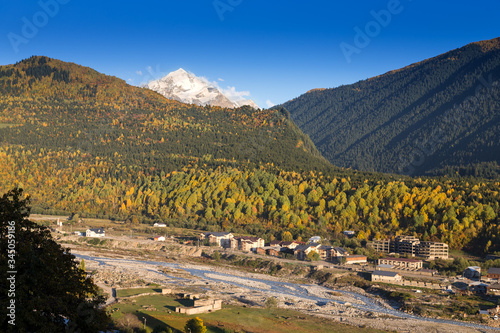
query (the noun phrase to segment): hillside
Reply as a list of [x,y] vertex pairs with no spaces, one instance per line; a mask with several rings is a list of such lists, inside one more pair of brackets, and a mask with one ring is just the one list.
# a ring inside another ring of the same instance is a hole
[[442,240],[457,249],[465,248],[480,252],[500,251],[500,183],[473,179],[424,179],[365,173],[332,167],[319,154],[309,139],[293,124],[286,109],[258,110],[247,107],[235,109],[189,105],[169,100],[150,90],[130,86],[121,80],[100,74],[87,68],[42,57],[33,57],[17,64],[0,67],[0,194],[18,185],[32,197],[33,213],[66,214],[115,219],[135,223],[163,222],[175,226],[214,231],[224,230],[261,236],[267,239],[303,239],[318,234],[329,238],[340,237],[342,230],[355,230],[359,241],[401,234],[412,234],[427,240]]
[[452,175],[459,174],[494,178],[500,176],[500,59],[500,38],[474,43],[433,58],[366,80],[332,89],[315,89],[282,105],[291,113],[291,117],[304,132],[309,135],[320,151],[334,165],[362,170],[417,175]]
[[44,57],[33,57],[13,65],[0,67],[0,124],[4,124],[0,132],[0,143],[12,145],[21,145],[29,149],[43,149],[87,152],[101,158],[111,158],[116,162],[148,168],[152,174],[173,171],[201,160],[209,166],[217,166],[222,164],[245,165],[273,164],[281,168],[296,170],[329,167],[309,139],[279,110],[255,110],[247,106],[235,110],[217,107],[188,105],[169,100],[150,90],[131,86],[119,79],[101,74],[89,68]]

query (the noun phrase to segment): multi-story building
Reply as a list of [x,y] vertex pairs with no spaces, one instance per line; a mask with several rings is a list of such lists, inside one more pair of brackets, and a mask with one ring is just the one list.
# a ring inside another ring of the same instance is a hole
[[242,250],[247,252],[254,251],[258,248],[264,247],[265,243],[263,239],[258,237],[240,236],[242,237],[238,237],[232,238],[231,243],[231,248],[236,249]]
[[440,258],[443,259],[447,259],[449,251],[448,249],[448,245],[444,243],[436,242],[420,242],[419,246],[417,249],[417,256],[422,257],[428,259],[436,259]]
[[294,254],[298,260],[305,260],[307,256],[310,252],[314,251],[319,253],[318,250],[321,245],[321,244],[316,243],[312,243],[310,244],[297,246],[294,250]]
[[216,244],[224,248],[230,248],[231,246],[231,241],[234,237],[235,236],[231,233],[227,232],[206,232],[208,233],[203,233],[199,236],[201,240],[208,239],[209,243],[214,244]]
[[325,261],[327,260],[331,260],[331,251],[333,248],[334,247],[323,245],[322,245],[318,248],[317,252],[319,253],[320,257],[320,259]]
[[349,256],[349,252],[343,248],[341,247],[334,247],[330,250],[331,254],[330,256],[333,258],[336,257],[344,257]]
[[406,236],[402,235],[396,237],[395,240],[383,239],[385,240],[376,240],[371,243],[371,245],[377,252],[384,253],[391,253],[408,254],[412,256],[422,257],[428,259],[435,259],[439,258],[446,259],[448,258],[448,245],[444,243],[436,242],[421,241],[417,238],[413,236]]
[[404,258],[380,258],[382,259],[378,259],[378,265],[391,265],[396,269],[410,269],[417,270],[422,269],[424,263],[420,260]]
[[384,240],[374,240],[373,243],[371,243],[372,246],[376,252],[386,253],[390,253],[391,251],[391,247],[390,249],[391,244],[391,240],[387,239],[382,239]]
[[411,254],[411,256],[415,256],[420,243],[419,239],[413,236],[406,236],[402,235],[396,237],[394,243],[394,252],[398,253],[402,253]]

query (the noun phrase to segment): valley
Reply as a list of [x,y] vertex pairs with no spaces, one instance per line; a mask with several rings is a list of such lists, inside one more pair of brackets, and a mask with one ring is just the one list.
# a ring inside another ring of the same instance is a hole
[[[442,310],[428,308],[425,315],[416,315],[391,298],[388,293],[412,294],[409,304],[419,305],[437,302],[444,304],[450,302],[447,292],[416,287],[420,292],[415,294],[415,287],[404,287],[366,282],[361,278],[375,269],[374,265],[341,265],[319,270],[319,266],[333,266],[328,262],[308,262],[275,258],[213,246],[195,245],[200,233],[194,230],[154,227],[149,229],[139,226],[131,227],[129,232],[123,223],[102,220],[84,219],[78,224],[56,228],[55,238],[64,246],[69,246],[79,260],[84,260],[87,271],[92,273],[93,278],[101,287],[117,289],[118,303],[110,305],[110,309],[120,309],[131,301],[119,296],[131,288],[145,288],[149,285],[156,286],[194,293],[201,293],[206,297],[223,299],[223,309],[234,309],[247,308],[250,312],[265,307],[265,300],[272,296],[277,298],[279,311],[299,311],[316,318],[325,318],[356,327],[368,327],[391,331],[409,327],[416,332],[428,330],[435,324],[440,332],[453,331],[453,325],[461,326],[461,332],[492,331],[497,321],[489,321],[490,328],[484,326],[478,316],[463,317],[452,311],[447,313]],[[175,298],[167,301],[163,295],[154,296],[158,291],[151,291],[153,296],[140,296],[136,302],[146,301],[143,306],[135,309],[137,315],[151,316],[167,324],[183,320],[175,315],[156,309],[161,302],[174,302]],[[92,238],[71,235],[76,231],[105,225],[108,234],[103,238]],[[441,275],[425,278],[443,286],[462,281]],[[481,305],[480,298],[470,298],[472,312]],[[152,237],[159,234],[169,235],[166,241],[153,241]],[[401,272],[405,277],[418,280],[423,278],[409,272]],[[34,216],[36,220],[54,221],[54,217]],[[462,303],[458,299],[445,306],[452,308]],[[214,253],[220,251],[223,258],[215,259]],[[237,262],[246,262],[248,266],[242,266]],[[373,287],[358,287],[367,283]],[[58,217],[60,221],[66,221],[66,217]],[[260,264],[256,266],[249,264],[254,261]],[[150,307],[157,310],[143,310]],[[490,307],[495,303],[485,303]],[[239,322],[249,320],[240,318]],[[458,321],[450,321],[450,317]]]
[[[146,260],[141,256],[108,253],[106,258],[100,255],[101,251],[95,249],[73,250],[79,260],[85,260],[87,269],[94,272],[95,280],[114,288],[127,288],[151,285],[165,286],[179,290],[204,293],[204,297],[221,298],[224,304],[222,312],[235,307],[243,311],[265,307],[264,302],[270,297],[277,297],[279,311],[298,311],[310,316],[361,327],[368,327],[386,330],[410,329],[415,332],[424,332],[434,326],[441,332],[451,332],[457,329],[452,326],[460,326],[462,332],[486,332],[495,329],[475,324],[438,319],[422,318],[396,311],[381,298],[376,298],[359,288],[345,286],[334,292],[330,289],[302,281],[297,284],[292,283],[295,279],[290,276],[275,278],[265,275],[236,270],[230,266],[217,264],[208,266],[195,262],[191,262],[187,257],[164,261],[163,256],[153,256]],[[143,314],[161,321],[170,318],[164,323],[171,323],[181,319],[158,310],[146,310],[138,308],[139,317]],[[110,304],[111,312],[127,303],[127,299],[118,297],[118,304]],[[347,329],[331,322],[331,331]],[[149,301],[160,305],[164,296],[157,296],[159,299]],[[227,322],[227,314],[221,313],[222,317],[219,322]],[[253,321],[249,318],[239,318],[237,322]],[[216,314],[206,316],[207,320]],[[247,330],[252,324],[244,326]],[[256,332],[263,330],[256,327]],[[118,295],[123,293],[118,289]],[[246,316],[252,316],[250,311]],[[310,319],[314,322],[320,319]],[[329,293],[337,295],[332,297]]]
[[341,333],[396,332],[437,333],[500,333],[500,41],[498,25],[499,2],[485,0],[445,2],[404,0],[283,2],[228,0],[200,1],[94,1],[43,0],[31,2],[4,1],[0,61],[0,333]]
[[[0,68],[0,191],[21,188],[30,202],[32,220],[51,229],[55,240],[85,261],[90,278],[111,295],[105,309],[115,325],[144,316],[148,320],[180,330],[187,320],[184,314],[171,313],[184,302],[178,296],[146,295],[131,299],[114,295],[116,290],[171,285],[180,286],[182,290],[202,292],[223,303],[220,317],[214,312],[204,317],[214,333],[227,326],[229,332],[254,328],[256,332],[283,332],[280,326],[296,325],[286,318],[299,318],[296,329],[367,331],[371,329],[424,332],[438,327],[438,331],[486,332],[498,326],[491,312],[498,300],[488,292],[476,292],[474,288],[494,286],[494,280],[466,280],[466,289],[457,287],[464,282],[459,277],[468,266],[495,270],[499,262],[484,258],[500,254],[500,185],[494,173],[478,172],[465,177],[433,176],[430,168],[419,177],[377,167],[389,161],[375,156],[376,162],[343,163],[353,158],[337,155],[343,162],[333,160],[314,134],[310,138],[298,126],[316,126],[301,112],[322,113],[313,120],[332,124],[327,113],[309,105],[312,94],[329,99],[339,91],[315,90],[282,106],[264,109],[243,105],[214,105],[208,100],[219,93],[184,71],[177,71],[164,82],[178,93],[191,84],[204,91],[201,101],[161,95],[149,89],[130,86],[123,81],[78,65],[38,55]],[[392,253],[390,243],[403,237],[430,246],[447,246],[453,259],[417,258],[423,251]],[[396,255],[395,262],[418,262],[437,274],[426,275],[419,270],[385,271],[380,275],[401,280],[383,284],[373,280],[386,253]],[[209,235],[232,235],[231,246],[215,247]],[[486,66],[496,76],[495,54],[492,50],[477,66]],[[303,252],[270,246],[289,242],[303,248]],[[332,135],[339,132],[345,145],[352,139],[340,130],[322,129]],[[488,114],[484,121],[495,117],[495,104],[481,109]],[[430,131],[432,143],[440,142],[441,132]],[[250,251],[251,244],[257,237],[263,243]],[[253,327],[252,316],[263,318],[259,325]],[[250,317],[232,319],[240,310]],[[454,127],[466,114],[447,124]],[[491,81],[491,92],[495,95],[496,83]],[[165,300],[167,310],[156,308]],[[489,103],[484,96],[473,101]],[[495,155],[495,143],[488,152]],[[183,78],[177,86],[174,77]],[[430,152],[426,159],[436,161]],[[357,85],[373,84],[372,80]]]

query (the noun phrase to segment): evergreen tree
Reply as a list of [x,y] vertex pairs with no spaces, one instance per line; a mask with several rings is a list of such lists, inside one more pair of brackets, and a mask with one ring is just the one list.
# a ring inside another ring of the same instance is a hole
[[[8,324],[10,318],[3,312],[0,320],[2,332],[63,332],[72,331],[97,332],[105,329],[108,324],[108,318],[104,310],[99,308],[104,302],[104,298],[98,295],[98,288],[79,266],[69,249],[64,249],[52,239],[50,232],[46,228],[28,220],[29,212],[29,198],[24,198],[22,190],[14,189],[4,194],[0,199],[0,254],[1,258],[0,263],[0,303],[2,311],[5,312],[12,299],[15,301],[15,326]],[[15,277],[15,283],[8,283],[7,277]],[[8,252],[13,246],[15,250],[15,256],[9,256],[13,252]],[[14,289],[15,296],[9,293],[9,289]],[[16,273],[6,273],[9,271],[16,271]]]

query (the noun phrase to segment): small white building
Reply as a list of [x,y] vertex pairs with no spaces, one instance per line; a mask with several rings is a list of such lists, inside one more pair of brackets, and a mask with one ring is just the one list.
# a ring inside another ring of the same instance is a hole
[[154,239],[154,241],[159,241],[163,242],[165,241],[165,237],[163,236],[155,236]]
[[307,243],[309,244],[310,243],[320,243],[321,241],[321,237],[319,236],[314,236],[310,238]]
[[166,226],[166,224],[162,223],[155,223],[154,222],[153,227],[161,227],[165,228]]
[[347,231],[343,231],[343,234],[348,237],[353,237],[355,236],[355,232],[354,231],[346,230]]
[[101,227],[102,228],[87,229],[85,233],[85,236],[88,237],[105,237],[105,232],[103,228]]
[[373,272],[372,271],[371,280],[371,281],[388,282],[388,283],[393,282],[400,282],[402,281],[402,277],[399,273],[395,272],[377,270]]

